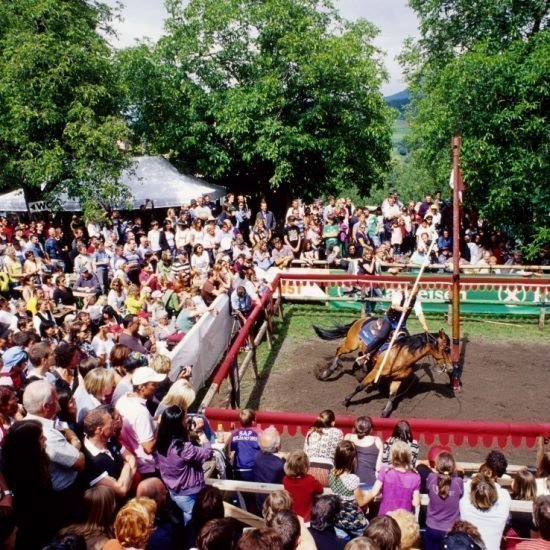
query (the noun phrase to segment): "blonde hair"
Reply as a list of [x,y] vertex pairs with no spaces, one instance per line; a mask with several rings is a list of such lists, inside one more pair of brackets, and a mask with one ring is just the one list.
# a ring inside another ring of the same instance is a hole
[[124,547],[129,548],[133,547],[142,549],[145,548],[149,538],[154,528],[154,523],[157,506],[154,500],[147,497],[139,497],[131,500],[118,512],[114,524],[115,534],[118,542]]
[[401,531],[401,550],[407,550],[418,547],[418,543],[420,538],[420,528],[413,514],[403,509],[397,509],[387,513],[387,515],[393,518],[398,524]]
[[393,467],[400,467],[410,469],[412,464],[412,453],[410,448],[408,444],[400,440],[396,440],[392,445],[390,451],[391,463]]
[[179,379],[174,382],[161,402],[161,405],[168,407],[175,405],[180,407],[183,411],[187,411],[195,399],[196,393],[192,386],[188,380]]
[[171,370],[172,363],[170,358],[166,355],[160,354],[156,354],[150,363],[150,367],[154,369],[157,373],[164,374],[169,374]]
[[285,490],[279,490],[268,494],[262,508],[262,516],[266,522],[266,524],[271,522],[277,513],[281,511],[286,511],[291,509],[293,504],[293,500],[289,492]]
[[284,466],[284,470],[286,475],[293,478],[302,476],[306,475],[309,469],[310,463],[308,457],[304,451],[298,450],[290,453]]
[[100,400],[103,396],[103,393],[109,385],[115,386],[115,379],[114,370],[101,367],[96,367],[89,371],[84,378],[84,385],[87,392]]

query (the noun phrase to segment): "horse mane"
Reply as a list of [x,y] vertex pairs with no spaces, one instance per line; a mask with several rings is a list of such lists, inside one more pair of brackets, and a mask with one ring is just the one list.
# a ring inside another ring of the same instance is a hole
[[439,338],[439,333],[419,333],[403,339],[399,341],[399,339],[396,343],[401,349],[405,349],[411,353],[415,353],[420,351],[429,344],[433,342],[437,342],[438,336]]

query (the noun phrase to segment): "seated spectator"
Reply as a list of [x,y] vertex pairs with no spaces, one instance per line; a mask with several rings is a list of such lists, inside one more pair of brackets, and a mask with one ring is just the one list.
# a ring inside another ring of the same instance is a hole
[[101,287],[100,282],[97,276],[94,272],[85,267],[84,266],[77,280],[75,286],[75,290],[82,292],[89,292],[95,294],[101,294]]
[[471,549],[472,550],[481,550],[485,547],[482,542],[477,540],[468,533],[460,531],[455,532],[451,531],[445,537],[442,544],[444,545],[441,547],[449,550]]
[[430,473],[426,483],[429,500],[427,511],[424,544],[425,550],[439,550],[446,534],[459,518],[459,503],[464,491],[462,479],[456,475],[456,463],[451,453],[443,451],[438,454],[435,460],[435,472]]
[[285,489],[290,495],[293,501],[293,510],[308,522],[310,518],[314,497],[323,493],[323,486],[313,476],[308,474],[309,466],[309,461],[305,452],[301,451],[294,451],[289,454],[284,467],[285,473],[283,480],[283,485]]
[[415,548],[419,548],[420,538],[420,527],[413,514],[402,509],[398,509],[388,513],[388,516],[392,517],[398,524],[401,532],[401,550],[410,550]]
[[344,550],[379,550],[378,546],[370,539],[366,537],[362,536],[363,537],[357,537],[351,540],[345,545]]
[[391,464],[391,456],[390,451],[395,441],[399,440],[405,442],[409,447],[411,451],[412,463],[413,468],[416,466],[419,450],[418,442],[413,438],[412,431],[409,423],[405,420],[400,420],[395,426],[392,435],[384,444],[383,448],[382,463],[388,466]]
[[80,508],[79,521],[64,528],[59,532],[58,536],[75,535],[83,537],[86,543],[87,550],[102,550],[105,545],[113,535],[112,527],[116,505],[115,493],[107,487],[101,486],[96,486],[85,491]]
[[84,473],[87,482],[90,487],[99,486],[104,486],[108,488],[119,498],[124,498],[128,493],[132,485],[137,469],[135,457],[120,445],[116,437],[117,423],[107,406],[102,406],[89,411],[84,418],[84,431],[86,435],[83,449],[86,460],[86,465]]
[[137,315],[140,311],[145,303],[145,299],[141,292],[139,287],[134,284],[130,284],[127,290],[127,296],[124,303],[128,315]]
[[13,390],[7,387],[0,386],[0,446],[8,430],[16,422],[16,415],[20,420],[22,415],[19,414],[19,406],[17,396]]
[[202,464],[212,457],[213,452],[209,445],[205,447],[198,446],[190,441],[189,434],[184,411],[176,406],[170,406],[162,414],[159,427],[157,445],[157,459],[161,477],[166,485],[175,504],[182,510],[185,524],[189,523],[197,495],[205,485]]
[[415,509],[420,503],[419,488],[420,490],[420,477],[418,473],[413,470],[412,461],[412,454],[409,446],[402,441],[398,440],[392,445],[391,452],[392,467],[388,468],[384,468],[378,473],[378,478],[371,491],[368,492],[367,502],[372,501],[378,494],[382,494],[379,513],[381,515],[400,508],[413,513]]
[[368,501],[360,488],[360,480],[358,476],[353,473],[355,468],[356,460],[356,452],[354,444],[350,441],[341,441],[337,446],[334,459],[334,467],[329,476],[329,482],[332,492],[340,498],[341,502],[341,507],[336,525],[336,527],[349,535],[360,535],[368,524],[368,522],[361,508],[366,505]]
[[233,431],[228,440],[227,446],[233,454],[233,460],[236,478],[245,481],[253,481],[254,477],[253,468],[255,455],[260,449],[258,444],[258,440],[261,430],[253,426],[255,421],[255,411],[248,409],[244,409],[239,412],[239,419],[240,427]]
[[360,487],[363,491],[372,488],[376,479],[376,474],[380,470],[382,463],[382,442],[379,437],[371,435],[373,431],[372,420],[367,416],[361,416],[356,418],[352,434],[346,434],[345,439],[351,441],[355,446],[357,458],[355,466],[355,473],[359,478],[361,483]]
[[131,500],[121,508],[116,517],[114,524],[114,530],[116,538],[108,541],[103,548],[105,550],[119,550],[122,548],[130,548],[134,550],[146,550],[149,538],[153,532],[156,512],[156,504],[152,499],[145,497],[140,497]]
[[[281,444],[280,435],[274,426],[270,426],[261,433],[258,440],[260,450],[254,455],[253,474],[254,482],[271,483],[281,484],[284,476],[284,460],[277,455],[280,449]],[[256,497],[256,506],[259,511],[262,507],[266,496],[257,494]]]
[[460,501],[460,514],[461,520],[470,522],[477,527],[487,550],[499,550],[502,536],[511,509],[511,499],[509,493],[496,485],[492,479],[480,473],[473,476],[471,484],[466,485],[465,492]]
[[323,486],[328,487],[328,475],[333,466],[333,460],[337,445],[343,438],[343,432],[339,429],[334,427],[335,421],[335,416],[332,410],[326,409],[320,413],[313,426],[307,433],[304,444],[304,450],[307,455],[311,465],[309,473],[315,477]]
[[337,495],[323,495],[316,499],[311,512],[311,518],[309,531],[313,537],[317,550],[342,550],[345,545],[345,540],[337,536],[335,528],[338,520],[341,507],[341,502]]
[[449,533],[450,534],[462,533],[468,535],[469,539],[462,539],[467,543],[465,547],[471,548],[474,550],[484,550],[484,544],[481,538],[479,531],[476,526],[469,522],[460,520],[454,524]]
[[275,237],[273,240],[273,249],[271,255],[274,265],[279,268],[285,268],[289,267],[294,259],[294,254],[292,250],[288,245],[284,245],[279,237]]
[[496,450],[491,450],[485,458],[485,461],[480,470],[481,471],[490,477],[496,482],[497,479],[504,477],[508,477],[506,473],[508,462],[504,454],[500,451]]

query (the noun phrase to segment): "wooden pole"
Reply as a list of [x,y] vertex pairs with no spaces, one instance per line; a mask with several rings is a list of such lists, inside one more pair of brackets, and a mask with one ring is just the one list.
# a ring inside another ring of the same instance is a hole
[[425,268],[429,263],[431,253],[436,243],[434,238],[431,243],[422,266],[415,281],[413,288],[409,294],[405,306],[405,311],[402,312],[396,328],[393,333],[389,346],[385,353],[375,378],[374,383],[377,383],[383,369],[387,362],[388,357],[402,325],[404,321],[406,312],[409,309],[412,298],[416,291]]
[[459,163],[461,144],[461,140],[460,136],[454,136],[451,141],[452,154],[453,158],[453,179],[454,183],[453,188],[453,273],[452,306],[453,311],[452,320],[452,352],[451,357],[453,365],[453,377],[459,377],[461,372],[460,367],[460,249],[460,191],[459,187],[460,173]]

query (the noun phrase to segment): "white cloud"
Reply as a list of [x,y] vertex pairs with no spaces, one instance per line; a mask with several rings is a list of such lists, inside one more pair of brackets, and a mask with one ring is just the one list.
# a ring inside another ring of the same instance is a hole
[[[403,79],[401,68],[395,58],[401,50],[405,38],[409,36],[418,37],[418,22],[414,13],[409,7],[406,0],[334,0],[336,7],[344,17],[353,20],[362,17],[372,22],[380,29],[380,33],[375,41],[375,45],[385,52],[385,63],[389,76],[389,82],[382,86],[383,93],[387,95],[404,89],[406,85]],[[114,44],[119,47],[134,45],[136,40],[145,37],[155,40],[163,34],[163,23],[167,15],[163,0],[127,0],[122,12],[123,21],[114,25],[119,35],[119,39]],[[117,0],[105,0],[107,4],[114,6]]]

